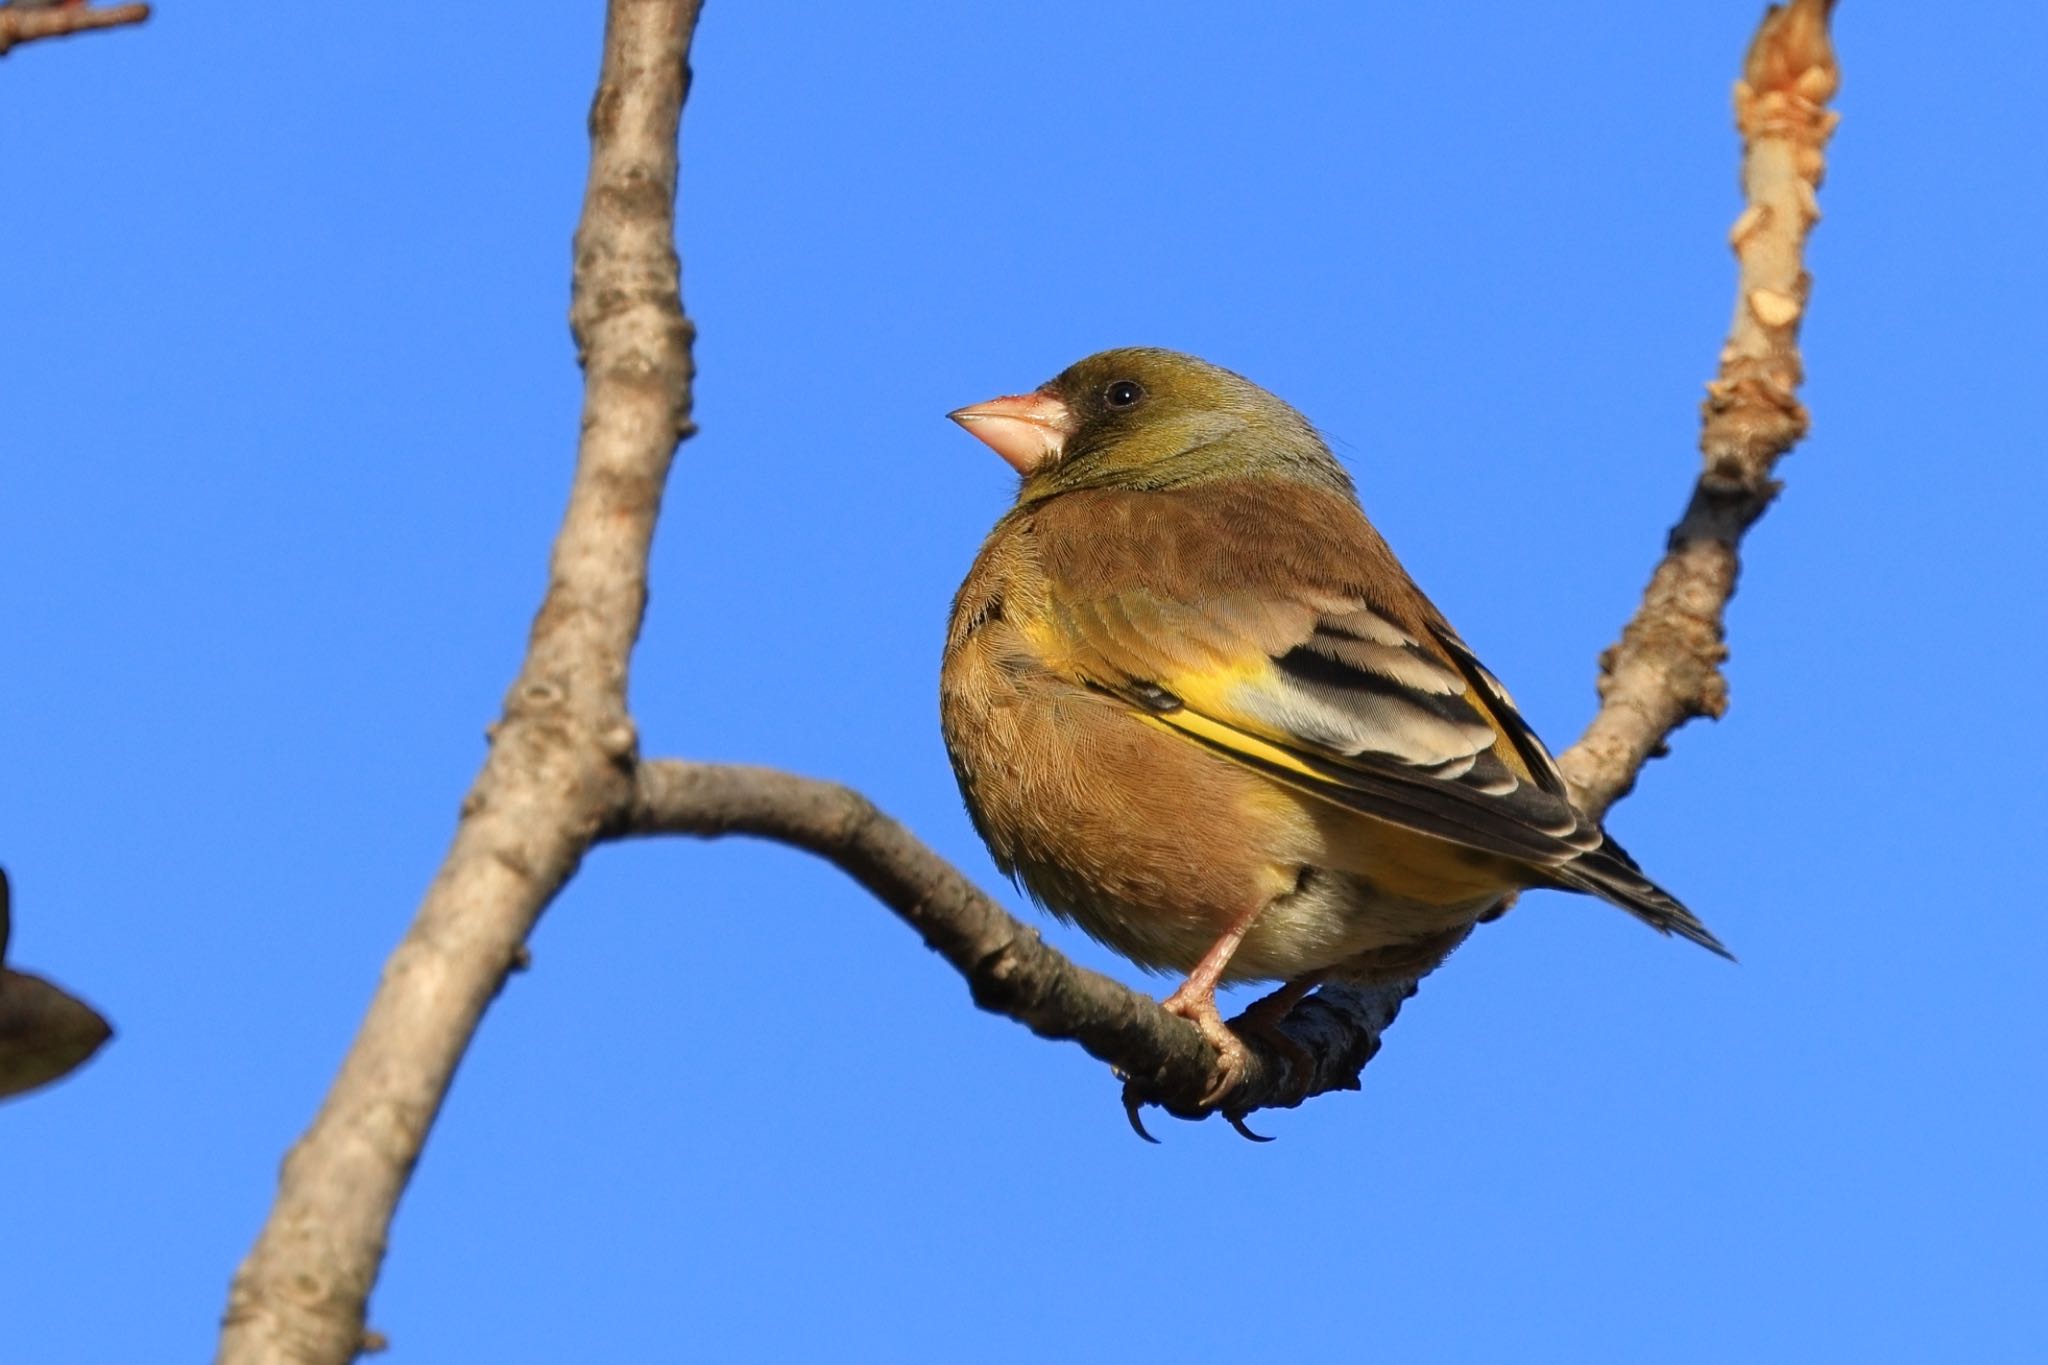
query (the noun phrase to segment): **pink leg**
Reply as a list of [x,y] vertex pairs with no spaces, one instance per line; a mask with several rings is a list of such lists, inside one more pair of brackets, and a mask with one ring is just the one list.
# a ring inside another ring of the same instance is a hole
[[1249,1063],[1249,1052],[1224,1022],[1215,1003],[1215,990],[1229,962],[1265,906],[1260,903],[1234,921],[1197,964],[1184,983],[1162,1002],[1162,1008],[1194,1024],[1218,1054],[1217,1071],[1201,1102],[1210,1106],[1230,1092],[1242,1080]]

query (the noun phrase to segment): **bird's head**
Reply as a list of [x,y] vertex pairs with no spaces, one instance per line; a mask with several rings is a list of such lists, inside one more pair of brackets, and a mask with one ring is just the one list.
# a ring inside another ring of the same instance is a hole
[[1157,348],[1124,348],[1098,353],[1078,362],[1034,391],[970,406],[948,415],[997,452],[1024,477],[1019,500],[1029,502],[1080,488],[1165,489],[1248,475],[1284,477],[1349,492],[1350,481],[1312,426],[1287,403],[1242,377],[1192,356]]

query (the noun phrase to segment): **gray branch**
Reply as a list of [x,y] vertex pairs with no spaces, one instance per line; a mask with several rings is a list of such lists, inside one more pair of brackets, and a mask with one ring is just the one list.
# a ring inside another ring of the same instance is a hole
[[[624,693],[628,662],[646,599],[647,550],[676,442],[689,433],[691,329],[681,307],[673,241],[677,130],[697,5],[686,0],[610,0],[603,67],[591,118],[593,164],[576,245],[572,316],[586,377],[584,430],[571,497],[526,658],[444,864],[391,963],[316,1121],[287,1158],[271,1218],[234,1280],[219,1358],[230,1362],[346,1362],[367,1345],[364,1310],[395,1208],[460,1058],[540,913],[597,841],[660,834],[757,836],[801,847],[833,862],[898,914],[965,978],[979,1006],[1014,1017],[1045,1037],[1071,1039],[1131,1077],[1136,1094],[1192,1116],[1213,1061],[1193,1027],[1122,985],[1068,962],[858,792],[770,770],[639,759]],[[1765,17],[1737,93],[1749,206],[1734,233],[1741,264],[1736,317],[1701,435],[1708,466],[1635,617],[1603,660],[1602,710],[1562,763],[1591,808],[1604,811],[1684,720],[1724,706],[1722,623],[1743,534],[1770,501],[1770,469],[1803,431],[1796,337],[1808,285],[1799,261],[1832,118],[1823,108],[1836,80],[1826,36],[1827,0],[1796,0]],[[1222,1108],[1235,1116],[1355,1084],[1412,983],[1371,991],[1326,989],[1300,1003],[1280,1027],[1299,1055],[1250,1038],[1255,1063]]]
[[[1214,1073],[1214,1054],[1192,1024],[1161,1009],[1154,999],[1067,960],[897,822],[851,788],[769,769],[668,760],[639,764],[635,799],[614,834],[748,835],[793,845],[831,861],[897,914],[965,978],[977,1006],[1014,1018],[1045,1038],[1072,1040],[1131,1079],[1144,1097],[1186,1117],[1201,1116],[1200,1100]],[[1253,1035],[1246,1039],[1255,1060],[1243,1083],[1222,1101],[1223,1111],[1240,1116],[1261,1108],[1286,1107],[1328,1090],[1358,1088],[1358,1073],[1378,1048],[1378,1037],[1414,987],[1405,983],[1392,989],[1323,991],[1314,1005],[1299,1007],[1281,1028],[1303,1051],[1294,1057]]]
[[571,317],[586,381],[582,434],[570,499],[523,664],[449,850],[407,934],[390,959],[360,1030],[312,1126],[287,1156],[270,1217],[233,1281],[217,1358],[224,1363],[349,1362],[364,1348],[367,1298],[384,1253],[390,1222],[460,1058],[541,912],[575,870],[599,829],[633,797],[634,731],[624,703],[627,666],[646,600],[648,549],[675,446],[690,431],[691,329],[681,310],[674,228],[678,125],[698,4],[691,0],[611,0],[598,88],[590,116],[592,163],[574,250]]

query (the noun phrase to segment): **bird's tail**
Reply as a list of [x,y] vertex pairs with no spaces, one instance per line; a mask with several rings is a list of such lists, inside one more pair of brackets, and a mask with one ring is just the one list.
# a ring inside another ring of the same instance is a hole
[[1689,909],[1642,873],[1635,861],[1609,836],[1601,846],[1550,872],[1561,886],[1600,897],[1628,911],[1663,933],[1680,935],[1733,962],[1735,957]]

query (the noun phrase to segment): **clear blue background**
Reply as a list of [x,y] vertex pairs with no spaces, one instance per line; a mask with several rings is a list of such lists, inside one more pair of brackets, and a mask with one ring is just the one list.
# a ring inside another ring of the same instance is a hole
[[[1131,1138],[1101,1065],[973,1009],[954,975],[838,873],[774,846],[672,842],[601,850],[551,911],[463,1069],[401,1212],[371,1314],[402,1360],[1276,1360],[1314,1349],[1385,1360],[1925,1361],[2042,1359],[2043,1217],[2041,584],[2045,11],[2008,3],[1927,12],[1850,0],[1837,16],[1846,73],[1806,339],[1815,427],[1751,546],[1732,620],[1732,714],[1685,730],[1615,817],[1619,835],[1741,953],[1735,969],[1588,901],[1534,895],[1426,985],[1357,1094],[1262,1118],[1274,1145],[1164,1120],[1161,1148]],[[171,4],[145,29],[24,48],[0,64],[0,852],[18,882],[16,957],[103,1006],[121,1035],[85,1072],[0,1114],[0,1307],[10,1361],[204,1359],[229,1278],[444,847],[537,601],[570,470],[580,391],[564,315],[601,6]],[[947,598],[1010,492],[1008,471],[940,417],[1112,343],[1181,346],[1264,380],[1332,433],[1383,530],[1559,748],[1592,713],[1594,660],[1629,611],[1695,470],[1696,406],[1729,312],[1736,169],[1727,92],[1759,5],[713,4],[704,16],[686,125],[682,234],[703,429],[676,466],[632,688],[647,752],[773,763],[856,783],[1019,910],[964,821],[935,731],[935,668]],[[1070,931],[1047,928],[1078,959],[1137,977]]]

